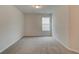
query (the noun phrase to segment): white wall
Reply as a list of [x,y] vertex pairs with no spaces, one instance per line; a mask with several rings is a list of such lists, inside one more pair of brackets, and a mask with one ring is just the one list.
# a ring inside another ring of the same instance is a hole
[[13,6],[9,6],[5,5],[7,6],[0,6],[0,52],[1,52],[7,48],[18,40],[23,36],[23,31],[24,29],[23,30],[24,23],[22,22],[24,22],[23,18],[24,18],[23,14],[16,8]]
[[70,44],[70,48],[74,50],[79,51],[79,6],[70,6],[69,11],[70,9],[70,38],[69,42]]
[[50,32],[43,32],[42,29],[42,17],[45,16],[49,16],[50,18],[50,15],[44,14],[25,14],[25,22],[24,20],[25,24],[25,25],[24,29],[25,28],[24,32],[25,36],[43,36],[50,35]]
[[53,25],[53,37],[59,41],[65,46],[72,50],[79,52],[79,6],[59,6],[61,7],[57,7],[54,11],[53,16],[54,20],[53,21],[54,24]]
[[60,6],[56,8],[55,9],[53,13],[53,20],[54,18],[53,23],[53,32],[52,30],[53,34],[53,37],[59,41],[65,46],[68,47],[69,45],[69,10],[68,6]]

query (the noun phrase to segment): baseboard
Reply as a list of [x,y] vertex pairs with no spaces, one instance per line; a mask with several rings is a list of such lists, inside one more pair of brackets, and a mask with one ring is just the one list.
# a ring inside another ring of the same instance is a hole
[[64,45],[60,40],[55,40],[57,41],[67,49],[71,51],[73,51],[77,53],[79,53],[79,51],[75,50],[72,49]]
[[16,38],[16,40],[11,43],[6,47],[4,49],[0,50],[0,54],[7,49],[14,44],[19,40],[24,37],[23,36],[22,34],[20,37]]
[[24,35],[24,37],[51,37],[53,35],[45,35],[33,36],[28,36]]
[[66,47],[67,49],[75,52],[79,54],[79,51],[71,49],[72,48]]

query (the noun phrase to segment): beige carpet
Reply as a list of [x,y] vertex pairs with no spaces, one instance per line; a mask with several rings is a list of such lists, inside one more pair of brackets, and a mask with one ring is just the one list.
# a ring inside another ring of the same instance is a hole
[[59,43],[54,39],[51,37],[25,37],[23,38],[17,42],[12,46],[8,48],[8,49],[3,52],[3,54],[74,54],[77,52],[70,51],[68,50]]

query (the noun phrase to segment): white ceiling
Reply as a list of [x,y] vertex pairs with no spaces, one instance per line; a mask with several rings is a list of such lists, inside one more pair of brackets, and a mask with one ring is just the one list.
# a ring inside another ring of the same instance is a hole
[[57,5],[55,6],[56,5],[42,5],[42,8],[38,8],[38,9],[32,7],[32,5],[16,5],[16,7],[22,11],[24,13],[45,13],[49,14],[53,12],[53,8],[54,10],[56,6],[57,7]]

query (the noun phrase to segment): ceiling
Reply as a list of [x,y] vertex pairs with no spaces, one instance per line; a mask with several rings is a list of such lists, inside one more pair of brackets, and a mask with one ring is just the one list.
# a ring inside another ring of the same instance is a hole
[[56,6],[57,7],[57,5],[55,6],[56,5],[42,5],[41,4],[42,8],[38,8],[37,10],[37,8],[33,8],[32,5],[17,5],[15,6],[19,9],[24,13],[45,13],[49,14],[53,12],[53,8],[54,10]]

